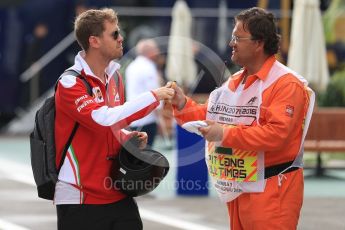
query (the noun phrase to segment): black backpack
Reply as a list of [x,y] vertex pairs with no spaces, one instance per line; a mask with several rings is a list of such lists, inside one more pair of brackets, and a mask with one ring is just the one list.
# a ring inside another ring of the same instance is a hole
[[[68,148],[80,124],[76,122],[73,129],[63,150],[62,157],[58,168],[56,168],[55,136],[54,134],[55,126],[55,92],[58,84],[58,80],[55,86],[54,95],[46,99],[44,103],[36,113],[35,120],[34,129],[30,136],[31,164],[36,185],[39,197],[44,199],[53,200],[55,191],[55,185],[58,179],[58,174],[62,166]],[[86,87],[88,94],[92,96],[91,86],[89,84],[79,73],[73,70],[66,70],[60,77],[67,75],[72,75],[81,79]]]

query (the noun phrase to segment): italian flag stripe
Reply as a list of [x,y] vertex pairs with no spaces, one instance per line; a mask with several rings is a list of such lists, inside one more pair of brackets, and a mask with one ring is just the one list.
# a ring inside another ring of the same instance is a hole
[[71,155],[72,158],[73,156],[73,168],[74,166],[76,170],[75,174],[77,178],[77,182],[79,186],[81,185],[80,178],[80,176],[79,163],[75,155],[75,153],[72,145],[70,145],[69,150],[69,151]]
[[75,165],[74,165],[72,160],[70,154],[68,154],[67,157],[69,161],[72,168],[75,180],[78,185],[79,185],[76,173]]

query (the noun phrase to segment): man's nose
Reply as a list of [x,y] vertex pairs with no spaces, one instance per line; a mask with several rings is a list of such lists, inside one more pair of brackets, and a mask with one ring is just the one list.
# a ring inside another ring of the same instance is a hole
[[121,42],[125,39],[124,38],[120,33],[119,36],[118,41]]
[[236,44],[235,43],[233,39],[231,39],[228,44],[230,46],[228,47],[232,47]]

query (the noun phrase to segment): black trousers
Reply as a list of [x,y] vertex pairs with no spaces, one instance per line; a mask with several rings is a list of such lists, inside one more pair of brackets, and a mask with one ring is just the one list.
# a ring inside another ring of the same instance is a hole
[[79,229],[88,230],[142,230],[143,226],[136,201],[132,197],[128,197],[124,199],[114,203],[97,205],[91,204],[75,204],[57,205],[58,230],[75,230]]

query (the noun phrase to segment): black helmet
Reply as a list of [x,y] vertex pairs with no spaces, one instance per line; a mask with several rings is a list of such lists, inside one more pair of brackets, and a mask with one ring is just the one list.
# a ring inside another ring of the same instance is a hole
[[115,172],[115,186],[119,189],[124,193],[128,195],[133,197],[143,195],[152,191],[158,186],[160,182],[167,174],[169,170],[169,163],[165,156],[158,152],[154,150],[150,149],[139,149],[138,146],[139,141],[138,141],[137,137],[133,137],[123,145],[119,153],[118,158],[118,167]]

